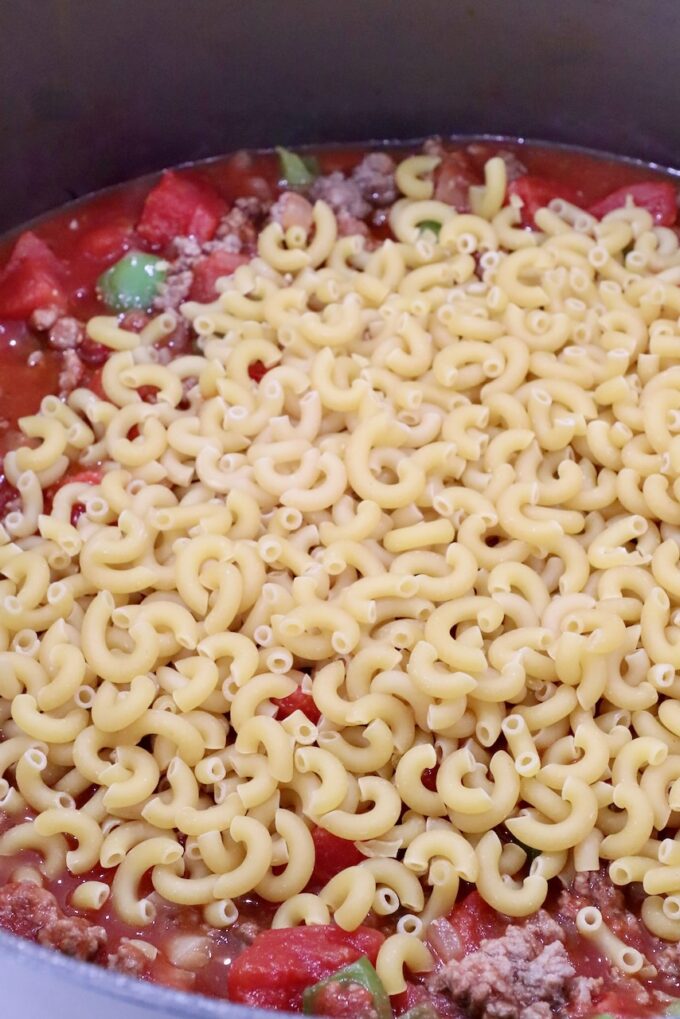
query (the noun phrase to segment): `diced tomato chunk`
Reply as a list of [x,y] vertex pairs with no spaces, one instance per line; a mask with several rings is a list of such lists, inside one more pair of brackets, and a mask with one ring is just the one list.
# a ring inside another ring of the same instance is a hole
[[67,298],[63,285],[63,267],[46,243],[29,230],[18,239],[8,263],[0,274],[0,316],[9,319],[25,319],[38,308],[55,307],[62,311],[66,310]]
[[462,943],[468,952],[477,950],[482,940],[501,936],[506,928],[507,923],[500,914],[485,902],[477,891],[473,891],[455,906],[448,918],[458,934]]
[[537,211],[547,206],[552,199],[560,198],[579,206],[580,200],[577,190],[569,185],[554,179],[531,175],[525,175],[511,182],[506,189],[508,198],[515,195],[522,199],[523,205],[521,209],[522,225],[531,228],[535,226],[534,218]]
[[78,348],[78,355],[81,361],[90,367],[98,367],[104,364],[113,353],[112,349],[91,339],[89,336],[85,336]]
[[258,360],[251,363],[248,368],[248,374],[251,379],[256,382],[259,383],[268,371],[269,370],[262,361]]
[[334,835],[320,827],[313,827],[312,833],[315,849],[315,863],[312,881],[323,885],[345,868],[357,865],[365,859],[352,841],[346,840]]
[[240,266],[250,261],[249,256],[226,251],[216,250],[198,261],[194,268],[194,276],[190,296],[194,301],[207,302],[214,300],[217,294],[216,283],[220,277],[231,275]]
[[589,207],[588,211],[597,218],[601,218],[611,211],[625,206],[629,196],[636,206],[644,208],[651,214],[656,225],[671,226],[676,222],[678,209],[676,188],[670,183],[662,181],[649,181],[636,183],[619,188]]
[[118,219],[106,224],[90,229],[79,239],[78,250],[79,254],[91,260],[103,268],[116,262],[133,244],[133,223],[127,219]]
[[302,691],[299,686],[293,693],[283,698],[273,699],[278,706],[276,716],[277,719],[281,720],[286,718],[297,710],[301,710],[312,723],[316,724],[319,720],[321,713],[317,707],[311,695]]
[[296,1011],[300,1009],[303,990],[322,980],[365,955],[374,964],[384,937],[378,930],[362,927],[352,932],[346,932],[333,925],[320,925],[262,931],[255,939],[252,945],[235,959],[228,976],[228,995],[230,1000],[254,1007]]
[[459,212],[469,211],[469,190],[470,186],[481,183],[481,178],[466,153],[460,151],[446,154],[435,171],[435,186],[434,197],[438,200],[454,206]]
[[212,186],[199,178],[166,170],[159,183],[148,193],[137,230],[140,236],[154,248],[163,248],[176,236],[194,236],[200,243],[209,240],[214,236],[220,220],[227,208],[226,203]]

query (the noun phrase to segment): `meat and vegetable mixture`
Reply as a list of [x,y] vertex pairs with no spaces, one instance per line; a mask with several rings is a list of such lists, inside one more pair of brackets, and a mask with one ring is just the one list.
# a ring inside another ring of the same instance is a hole
[[0,283],[0,928],[83,960],[163,984],[273,1009],[369,1019],[546,1019],[680,1014],[680,572],[680,256],[675,185],[662,174],[565,151],[485,143],[452,146],[431,138],[417,151],[242,154],[90,199],[21,234],[7,251]]

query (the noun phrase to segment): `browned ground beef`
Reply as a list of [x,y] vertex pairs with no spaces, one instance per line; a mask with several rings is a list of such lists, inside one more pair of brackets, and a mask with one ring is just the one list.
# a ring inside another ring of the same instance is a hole
[[257,236],[265,221],[270,210],[271,202],[250,196],[237,198],[233,206],[221,220],[216,233],[216,240],[206,244],[205,250],[214,250],[215,245],[221,244],[225,250],[236,252],[247,251],[255,251],[257,244]]
[[47,344],[54,349],[62,351],[76,348],[80,343],[84,336],[84,327],[77,319],[71,316],[62,316],[49,328]]
[[0,887],[0,926],[37,943],[54,948],[67,955],[83,960],[94,960],[106,944],[107,936],[104,929],[81,917],[64,915],[53,894],[31,882],[19,882]]
[[397,190],[395,180],[395,163],[392,157],[386,152],[369,153],[354,169],[352,173],[352,179],[358,186],[364,199],[375,206],[384,207],[393,204],[397,197]]
[[597,871],[584,872],[577,874],[571,887],[561,893],[559,905],[560,912],[573,919],[581,908],[591,905],[600,910],[605,920],[618,936],[625,938],[630,931],[639,928],[640,921],[626,906],[625,898],[620,888],[613,885],[605,869]]
[[120,943],[116,951],[107,956],[107,968],[129,975],[140,977],[145,974],[149,965],[149,959],[140,948],[124,938]]
[[562,929],[546,912],[540,911],[534,919],[522,926],[509,926],[502,937],[483,941],[479,949],[460,960],[452,960],[432,980],[433,989],[448,991],[455,1003],[475,1019],[551,1019],[555,1012],[578,999],[579,1003],[590,1005],[592,993],[600,983],[577,977],[563,944],[564,936]]
[[59,381],[60,396],[67,395],[80,384],[84,374],[84,366],[76,351],[71,349],[68,349],[63,352],[63,364],[62,369],[59,375]]
[[371,210],[371,205],[363,196],[361,188],[355,180],[348,178],[340,171],[335,171],[316,179],[309,189],[309,194],[312,200],[322,200],[328,204],[338,216],[344,214],[360,219],[365,218]]

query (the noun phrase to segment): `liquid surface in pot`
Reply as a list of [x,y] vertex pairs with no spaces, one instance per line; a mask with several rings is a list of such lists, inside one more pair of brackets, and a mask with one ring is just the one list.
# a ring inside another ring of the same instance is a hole
[[678,610],[680,273],[675,182],[651,169],[572,152],[504,142],[442,143],[435,138],[416,148],[239,154],[96,196],[40,222],[6,247],[0,278],[0,892],[0,927],[68,954],[152,981],[261,1007],[338,1016],[498,1019],[659,1015],[680,1005]]

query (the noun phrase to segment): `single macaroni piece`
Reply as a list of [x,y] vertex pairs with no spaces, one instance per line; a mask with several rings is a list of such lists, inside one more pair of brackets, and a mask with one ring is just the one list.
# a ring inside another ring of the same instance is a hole
[[[401,196],[387,214],[393,238],[369,245],[363,235],[341,236],[331,204],[317,200],[306,225],[265,224],[253,260],[220,280],[214,301],[183,303],[179,314],[197,339],[195,351],[163,364],[155,345],[178,328],[176,313],[158,314],[138,333],[103,314],[87,323],[87,338],[109,349],[98,393],[81,386],[64,401],[51,395],[17,424],[26,440],[4,458],[3,470],[19,499],[0,527],[0,809],[9,820],[0,837],[0,855],[38,854],[24,880],[81,875],[69,901],[78,910],[109,908],[138,929],[152,922],[159,898],[199,908],[207,925],[225,929],[239,919],[239,896],[256,895],[275,905],[273,928],[332,923],[352,932],[371,914],[401,917],[377,957],[377,971],[390,995],[405,991],[404,971],[427,973],[434,962],[422,938],[428,922],[450,913],[463,881],[506,916],[528,917],[544,903],[550,879],[608,869],[613,884],[643,886],[642,920],[655,935],[680,942],[680,686],[680,432],[678,239],[632,203],[598,220],[560,198],[534,213],[535,230],[523,229],[516,195],[507,203],[506,163],[491,158],[464,214],[434,196],[438,155],[405,158],[395,173]],[[625,974],[644,973],[647,959],[608,928],[597,908],[586,906],[576,927]],[[316,854],[325,834],[350,842],[362,856],[330,879]],[[201,957],[202,944],[177,941],[173,958]],[[92,484],[67,473],[72,461],[93,469]],[[110,884],[85,878],[97,866],[114,871]]]

